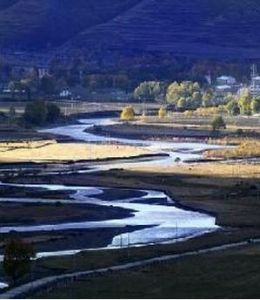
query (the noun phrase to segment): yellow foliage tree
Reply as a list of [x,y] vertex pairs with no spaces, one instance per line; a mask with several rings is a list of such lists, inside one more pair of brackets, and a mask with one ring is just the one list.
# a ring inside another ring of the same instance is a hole
[[128,121],[134,119],[135,115],[135,112],[133,108],[134,107],[128,106],[126,107],[125,107],[121,113],[121,120],[126,121]]
[[158,112],[158,114],[159,118],[163,119],[164,118],[167,116],[167,111],[165,107],[161,107]]

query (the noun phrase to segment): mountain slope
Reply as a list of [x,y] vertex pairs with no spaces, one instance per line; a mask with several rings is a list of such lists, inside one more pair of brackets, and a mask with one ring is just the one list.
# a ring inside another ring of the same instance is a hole
[[260,58],[260,0],[254,0],[0,0],[0,44],[2,48],[15,49],[23,48],[40,50],[57,48],[58,52],[63,51],[70,54],[76,49],[82,49],[87,52],[91,49],[104,49],[130,53],[143,52],[170,52],[178,55],[200,57],[227,58]]
[[97,44],[103,48],[120,50],[172,52],[181,55],[241,58],[260,58],[260,0],[143,0],[136,6],[112,20],[106,23],[90,28],[66,45],[67,49],[92,47]]
[[87,28],[94,25],[105,22],[114,17],[138,2],[138,0],[122,0],[124,1],[115,0],[62,0],[0,0],[0,7],[7,8],[3,11],[0,10],[0,41],[2,45],[18,47],[18,46],[38,48],[46,47],[47,45],[56,46],[67,41],[78,33]]

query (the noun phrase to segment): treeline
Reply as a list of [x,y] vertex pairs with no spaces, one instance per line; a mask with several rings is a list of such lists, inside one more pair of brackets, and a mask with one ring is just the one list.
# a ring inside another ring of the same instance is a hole
[[207,111],[215,111],[211,108],[218,108],[218,112],[220,110],[225,111],[232,115],[240,115],[238,114],[249,115],[260,112],[260,97],[253,97],[248,90],[244,90],[240,95],[236,95],[229,93],[225,95],[218,95],[211,87],[201,86],[198,82],[184,81],[179,83],[175,82],[168,84],[162,82],[152,81],[148,81],[140,84],[134,91],[134,97],[141,101],[153,101],[164,102],[170,105],[172,110],[183,112],[189,110],[209,109]]
[[241,82],[248,83],[250,76],[250,65],[243,63],[225,63],[210,61],[194,60],[190,60],[182,58],[176,58],[169,54],[160,55],[156,54],[145,54],[141,53],[128,57],[120,54],[111,60],[111,53],[107,54],[103,52],[96,56],[86,57],[83,55],[68,61],[64,61],[58,58],[54,58],[50,63],[48,67],[48,73],[43,76],[39,76],[39,71],[36,67],[30,71],[22,68],[14,71],[3,58],[0,62],[0,81],[9,82],[9,89],[11,90],[13,98],[21,99],[22,95],[29,100],[35,95],[44,96],[53,96],[58,94],[64,90],[80,87],[90,91],[96,91],[104,89],[120,89],[127,92],[133,92],[136,87],[142,82],[166,82],[166,83],[187,81],[198,82],[203,88],[207,86],[207,81],[204,77],[209,74],[214,78],[223,74],[232,74]]

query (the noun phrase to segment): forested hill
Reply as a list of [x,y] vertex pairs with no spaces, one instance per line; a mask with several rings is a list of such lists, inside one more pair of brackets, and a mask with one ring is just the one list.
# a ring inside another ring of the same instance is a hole
[[96,47],[121,51],[145,51],[172,52],[180,55],[199,56],[246,58],[260,58],[260,0],[254,0],[75,0],[0,0],[0,42],[2,46],[21,45],[28,47],[43,48],[48,45],[53,48],[58,47],[67,51],[80,48],[85,49]]

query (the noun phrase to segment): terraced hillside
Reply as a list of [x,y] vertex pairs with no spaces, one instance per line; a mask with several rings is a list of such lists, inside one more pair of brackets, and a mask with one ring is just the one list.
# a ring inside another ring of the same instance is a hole
[[0,42],[2,46],[6,45],[8,47],[12,46],[17,47],[21,46],[24,47],[43,48],[47,46],[56,46],[65,42],[83,30],[100,23],[106,22],[117,15],[128,9],[138,2],[138,0],[125,0],[121,1],[117,0],[62,0],[0,0]]
[[181,55],[223,57],[248,58],[260,58],[260,52],[260,4],[260,0],[143,0],[139,4],[113,20],[99,25],[87,30],[68,44],[68,48],[90,47],[98,43],[107,48],[148,51],[155,51],[172,52]]
[[86,52],[91,48],[125,51],[133,52],[139,50],[143,52],[151,51],[170,52],[180,55],[200,57],[210,56],[216,58],[260,58],[260,0],[254,0],[75,0],[0,0],[0,45],[3,47],[44,49],[48,48],[62,50],[69,53],[75,49],[83,48]]

